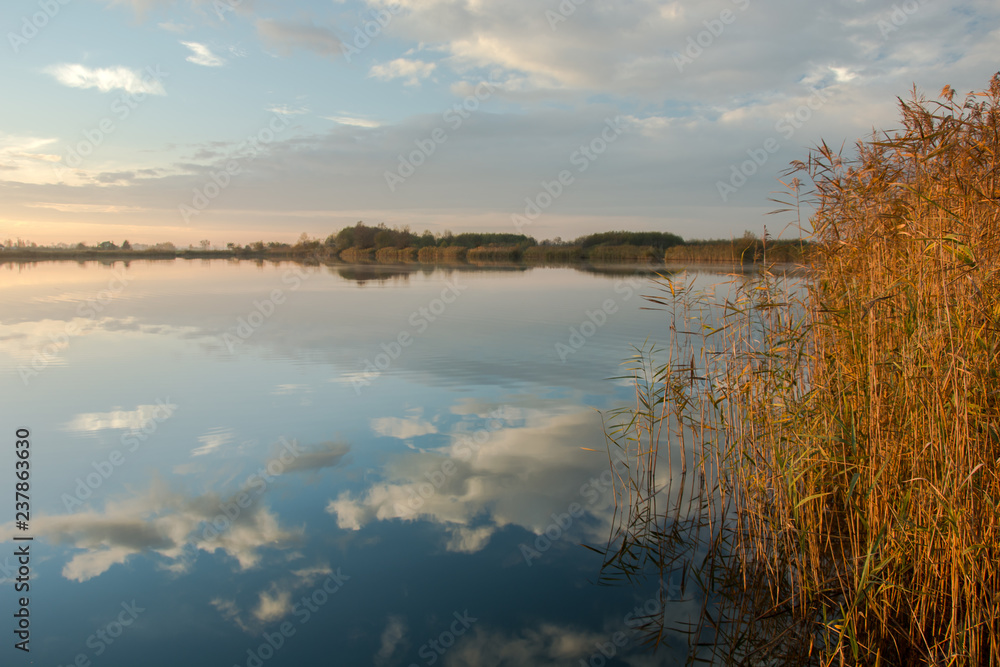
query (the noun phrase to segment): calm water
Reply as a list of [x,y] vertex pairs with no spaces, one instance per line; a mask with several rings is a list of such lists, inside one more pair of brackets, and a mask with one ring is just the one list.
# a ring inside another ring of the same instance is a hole
[[[558,268],[520,270],[339,267],[178,260],[174,262],[0,265],[0,392],[3,402],[2,512],[3,664],[93,665],[490,665],[671,664],[670,646],[651,657],[638,649],[634,617],[650,600],[632,588],[595,586],[601,558],[579,544],[603,545],[610,523],[608,464],[599,411],[631,404],[634,391],[616,376],[632,347],[664,334],[665,316],[642,309],[649,277]],[[12,649],[16,534],[31,535],[30,657]],[[18,427],[31,430],[30,529],[13,525],[14,438]],[[686,600],[671,614],[681,618],[700,602]]]

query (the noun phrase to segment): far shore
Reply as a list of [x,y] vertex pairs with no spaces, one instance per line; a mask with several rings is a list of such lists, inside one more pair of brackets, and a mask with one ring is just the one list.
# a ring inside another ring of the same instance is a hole
[[115,262],[224,259],[334,265],[421,266],[438,265],[493,266],[548,266],[647,267],[651,269],[674,265],[693,266],[697,265],[730,266],[766,264],[801,264],[802,257],[788,257],[786,252],[770,256],[759,250],[747,253],[731,252],[719,242],[708,246],[698,245],[669,250],[663,255],[650,252],[629,256],[590,257],[572,252],[536,253],[515,253],[497,252],[497,248],[483,249],[475,248],[465,252],[437,252],[431,255],[412,253],[405,249],[389,252],[339,253],[313,249],[303,250],[294,247],[275,249],[155,249],[137,250],[85,248],[8,248],[0,251],[0,263],[28,263],[46,261],[89,262],[111,263]]

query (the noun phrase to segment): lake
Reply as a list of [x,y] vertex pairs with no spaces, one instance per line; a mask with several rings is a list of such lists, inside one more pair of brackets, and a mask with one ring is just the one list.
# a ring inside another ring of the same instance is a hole
[[[686,650],[683,637],[671,637],[655,656],[642,649],[636,621],[659,605],[654,588],[596,585],[602,557],[580,545],[604,546],[613,517],[609,462],[600,412],[634,403],[634,389],[620,366],[645,341],[667,340],[665,314],[643,309],[651,275],[632,269],[305,265],[220,260],[54,263],[0,265],[0,362],[3,366],[4,489],[4,634],[10,640],[19,595],[29,596],[31,661],[47,665],[484,665],[669,664]],[[14,438],[30,433],[30,522],[21,532],[13,524]],[[30,591],[12,594],[17,574],[14,535],[30,536]],[[667,615],[683,619],[701,604],[688,592]],[[722,279],[705,272],[695,282]]]

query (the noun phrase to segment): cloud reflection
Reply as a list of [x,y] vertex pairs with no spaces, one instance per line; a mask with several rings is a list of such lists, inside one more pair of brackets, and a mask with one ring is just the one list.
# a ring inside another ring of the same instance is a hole
[[[220,551],[234,560],[241,571],[259,566],[264,548],[288,549],[302,542],[304,528],[283,528],[276,514],[258,499],[273,480],[289,474],[315,471],[340,465],[350,450],[349,443],[325,442],[308,448],[290,447],[296,454],[290,458],[273,458],[264,466],[273,476],[268,482],[257,473],[248,477],[236,492],[229,495],[210,492],[192,497],[171,489],[163,480],[155,477],[147,490],[127,498],[108,501],[102,512],[88,509],[69,514],[37,517],[32,523],[36,535],[81,551],[73,554],[63,568],[62,575],[69,580],[83,582],[98,576],[138,554],[157,555],[160,568],[177,574],[186,573],[198,550],[210,553]],[[254,616],[268,618],[278,613],[283,596],[274,593],[262,596]],[[296,579],[309,582],[325,571],[301,568],[295,572]],[[130,423],[130,418],[86,416],[89,423]],[[13,533],[12,524],[6,524],[3,533]]]
[[[552,513],[565,513],[570,504],[578,503],[595,515],[602,515],[606,499],[586,491],[586,485],[607,469],[607,458],[580,448],[605,449],[600,415],[572,406],[522,407],[517,412],[519,419],[516,426],[505,408],[506,420],[489,419],[492,413],[483,412],[473,417],[494,427],[472,432],[461,430],[469,421],[463,421],[450,435],[450,444],[438,450],[402,454],[386,463],[383,480],[356,494],[346,491],[328,502],[327,511],[336,517],[339,528],[358,531],[371,522],[395,519],[432,521],[447,528],[447,550],[472,553],[483,548],[495,532],[508,525],[516,525],[540,535],[553,520]],[[455,414],[467,413],[470,407],[463,404],[452,409]]]
[[32,522],[36,535],[84,551],[73,555],[63,568],[62,573],[65,578],[81,583],[100,575],[136,554],[155,554],[162,559],[162,567],[176,573],[186,572],[196,550],[211,552],[220,550],[235,560],[242,571],[254,567],[261,561],[260,549],[267,547],[281,548],[298,542],[302,536],[302,529],[283,530],[274,514],[259,502],[241,510],[229,529],[216,535],[206,536],[204,529],[220,512],[220,508],[233,500],[212,492],[191,498],[170,490],[162,480],[154,480],[148,491],[122,501],[108,502],[102,512],[86,511],[63,515],[38,517]]

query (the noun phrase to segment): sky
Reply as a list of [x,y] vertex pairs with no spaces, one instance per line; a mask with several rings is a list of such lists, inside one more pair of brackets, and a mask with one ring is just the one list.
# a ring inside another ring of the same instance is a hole
[[423,232],[499,231],[566,239],[610,229],[671,231],[688,239],[737,237],[747,230],[797,238],[793,215],[767,217],[787,166],[822,140],[849,153],[855,141],[898,126],[898,97],[908,98],[914,85],[931,99],[947,84],[962,94],[983,89],[1000,66],[1000,2],[982,0],[964,2],[829,0],[824,2],[729,0],[671,2],[642,0],[9,0],[0,6],[0,239],[21,238],[42,244],[110,241],[239,244],[260,240],[294,241],[303,233],[320,239],[360,220]]

